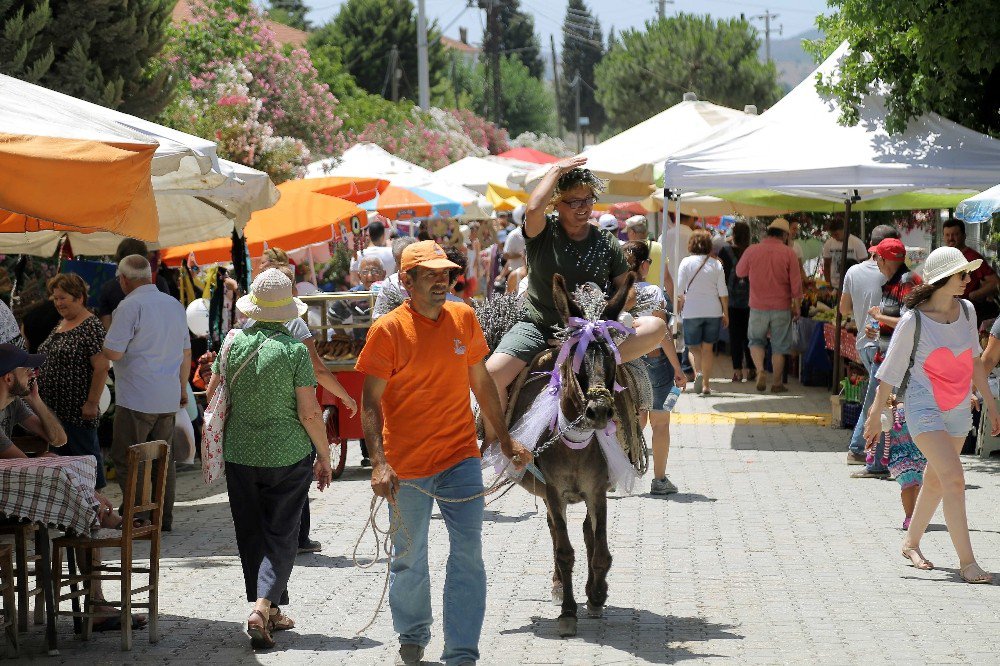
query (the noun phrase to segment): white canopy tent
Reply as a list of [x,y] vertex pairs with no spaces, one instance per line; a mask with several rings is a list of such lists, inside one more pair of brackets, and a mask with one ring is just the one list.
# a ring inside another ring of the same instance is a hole
[[465,209],[459,219],[481,219],[490,217],[494,208],[483,196],[465,186],[443,179],[435,173],[392,154],[374,144],[358,144],[350,148],[339,158],[330,158],[312,163],[307,168],[306,179],[331,176],[375,177],[388,180],[393,186],[419,188],[460,203]]
[[850,128],[839,123],[840,109],[837,101],[817,91],[816,75],[836,78],[840,60],[849,51],[846,41],[811,75],[760,117],[744,117],[666,159],[663,183],[671,190],[703,193],[754,201],[754,191],[766,191],[793,198],[807,198],[839,203],[857,191],[861,209],[880,206],[866,203],[883,198],[883,209],[908,208],[908,202],[927,208],[932,200],[944,205],[956,203],[968,192],[979,191],[995,183],[1000,167],[1000,142],[930,112],[910,122],[903,134],[889,135],[885,128],[886,104],[880,90],[862,98],[860,123]]
[[[850,48],[845,41],[818,69],[760,117],[740,119],[665,160],[664,187],[677,192],[697,192],[749,203],[783,202],[803,210],[815,210],[831,204],[849,214],[852,208],[885,210],[955,206],[966,194],[991,186],[1000,170],[1000,141],[968,129],[931,112],[913,120],[901,134],[889,134],[884,125],[887,111],[883,88],[878,86],[860,101],[860,122],[850,127],[839,124],[841,109],[837,101],[817,90],[817,76],[836,81],[841,60]],[[839,311],[835,347],[839,347]],[[849,234],[844,234],[845,257]],[[834,383],[840,376],[838,363]]]
[[460,184],[481,194],[485,194],[489,184],[495,184],[517,190],[523,189],[525,178],[538,165],[502,158],[485,158],[468,156],[434,172],[434,175],[448,182]]
[[[266,173],[219,159],[213,142],[0,74],[0,126],[5,133],[107,142],[143,141],[157,146],[151,162],[151,179],[159,223],[157,241],[149,244],[153,249],[228,236],[234,228],[242,229],[253,211],[273,206],[279,194]],[[49,255],[55,252],[61,237],[67,236],[76,254],[113,254],[123,236],[106,232],[84,233],[47,230],[0,234],[0,252]]]

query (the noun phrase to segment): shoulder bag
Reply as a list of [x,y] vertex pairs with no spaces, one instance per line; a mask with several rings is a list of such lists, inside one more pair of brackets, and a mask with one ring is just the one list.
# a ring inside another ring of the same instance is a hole
[[223,453],[223,445],[226,420],[231,402],[229,397],[227,384],[231,382],[233,386],[238,376],[247,365],[258,353],[267,341],[281,332],[276,332],[267,337],[242,363],[231,379],[227,381],[227,361],[232,343],[241,330],[235,329],[229,332],[220,352],[219,367],[220,382],[203,414],[202,455],[202,469],[205,483],[211,485],[225,476],[225,467]]

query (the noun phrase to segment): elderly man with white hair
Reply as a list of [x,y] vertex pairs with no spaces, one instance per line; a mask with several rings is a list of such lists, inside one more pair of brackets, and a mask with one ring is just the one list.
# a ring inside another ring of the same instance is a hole
[[[174,298],[159,291],[152,281],[151,267],[145,256],[130,255],[123,258],[118,264],[118,279],[125,296],[112,314],[112,322],[104,341],[103,355],[114,363],[116,405],[113,428],[112,457],[118,482],[121,487],[127,479],[127,451],[129,446],[148,441],[163,440],[171,445],[178,407],[186,403],[186,388],[191,366],[190,342],[184,307]],[[175,461],[170,460],[167,472],[167,486],[163,512],[162,529],[169,532],[172,528],[175,481]]]

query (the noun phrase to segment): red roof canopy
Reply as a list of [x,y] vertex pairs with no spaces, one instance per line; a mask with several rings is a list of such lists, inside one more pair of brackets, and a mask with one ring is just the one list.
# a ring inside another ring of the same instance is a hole
[[560,158],[531,148],[523,147],[514,148],[499,154],[498,157],[514,159],[539,164],[547,164],[557,162]]

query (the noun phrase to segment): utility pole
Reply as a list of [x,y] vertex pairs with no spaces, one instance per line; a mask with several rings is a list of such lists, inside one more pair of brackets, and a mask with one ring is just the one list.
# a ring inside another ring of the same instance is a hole
[[557,127],[559,137],[562,138],[563,132],[563,127],[560,119],[561,107],[561,98],[559,80],[558,66],[554,42],[554,36],[550,33],[550,42],[555,92],[556,101]]
[[[770,38],[771,34],[771,20],[779,17],[779,14],[772,13],[767,9],[764,14],[752,16],[750,20],[758,20],[763,19],[765,23],[765,27],[764,31],[765,35],[765,42],[766,62],[771,62]],[[779,25],[777,32],[780,37],[783,33],[783,25]]]
[[500,71],[500,49],[499,0],[478,0],[478,6],[487,11],[487,28],[489,35],[488,45],[484,44],[489,56],[491,74],[492,100],[492,119],[495,124],[500,125],[502,121],[502,111]]
[[427,30],[425,10],[425,0],[418,0],[417,31],[418,81],[418,94],[419,106],[425,110],[430,109],[429,68]]
[[572,83],[575,93],[575,123],[577,139],[577,154],[583,151],[583,145],[582,128],[580,123],[581,117],[581,87],[582,81],[578,72],[577,72]]
[[390,80],[391,100],[394,102],[398,102],[399,98],[399,92],[398,87],[400,71],[398,66],[399,56],[397,45],[393,45],[390,54]]
[[661,21],[666,18],[666,4],[674,4],[674,0],[658,0],[658,17]]

